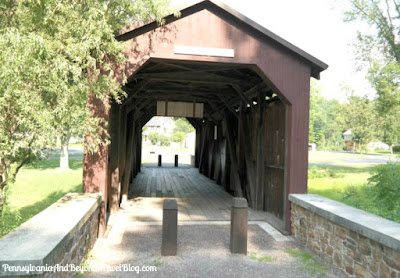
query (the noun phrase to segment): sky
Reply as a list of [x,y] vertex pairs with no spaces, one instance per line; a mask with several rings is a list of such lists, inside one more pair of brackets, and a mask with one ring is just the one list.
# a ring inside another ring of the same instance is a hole
[[[343,11],[344,9],[342,0],[222,0],[222,2],[233,8],[274,33],[329,65],[328,69],[321,73],[321,79],[317,82],[321,87],[321,92],[323,96],[330,99],[334,98],[342,101],[346,99],[346,94],[341,89],[341,84],[346,84],[352,88],[357,95],[372,95],[373,91],[365,77],[365,72],[358,72],[356,69],[356,61],[354,57],[354,50],[353,43],[355,42],[357,29],[364,28],[356,23],[343,23]],[[192,2],[184,0],[171,0],[171,4],[178,5]]]

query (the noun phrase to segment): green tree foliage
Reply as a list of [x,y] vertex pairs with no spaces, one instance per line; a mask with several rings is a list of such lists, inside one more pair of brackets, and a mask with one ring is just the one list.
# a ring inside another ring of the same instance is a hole
[[153,132],[148,135],[148,139],[151,141],[152,145],[156,145],[159,142],[160,134],[155,132]]
[[378,130],[379,123],[377,113],[375,106],[376,102],[371,100],[366,97],[362,97],[354,95],[350,95],[347,102],[343,106],[343,111],[347,116],[345,120],[346,126],[351,128],[353,140],[358,144],[358,147],[365,146],[374,139],[377,139],[379,135],[379,128]]
[[159,141],[161,146],[168,146],[170,143],[171,142],[170,137],[167,136],[163,134],[160,134],[159,137]]
[[382,129],[382,140],[391,146],[396,143],[399,143],[400,137],[399,125],[397,120],[400,113],[400,45],[399,41],[400,27],[400,3],[396,0],[392,1],[376,0],[349,0],[350,8],[345,14],[345,21],[360,21],[366,23],[370,28],[363,32],[359,31],[356,46],[358,59],[361,65],[368,67],[368,79],[377,92],[377,103],[376,107],[379,115]]
[[311,83],[310,96],[310,121],[309,142],[317,144],[317,149],[334,150],[340,150],[343,146],[343,142],[342,133],[345,128],[344,123],[344,117],[341,105],[337,100],[328,100],[321,96],[320,89],[312,79]]
[[181,144],[183,143],[185,137],[185,133],[183,132],[177,132],[173,134],[170,139],[171,139],[172,142],[177,142]]
[[175,118],[175,125],[176,125],[173,131],[175,133],[179,132],[183,132],[185,134],[193,132],[195,130],[193,126],[188,122],[186,118]]
[[384,217],[391,219],[396,215],[398,220],[400,216],[400,163],[388,163],[388,164],[376,166],[373,174],[369,180],[371,184],[375,185],[372,190],[373,192],[373,196],[378,203],[385,213]]
[[152,145],[156,145],[159,144],[162,146],[167,146],[169,145],[171,141],[170,137],[167,136],[156,132],[151,132],[148,137],[152,144]]
[[0,1],[0,164],[0,172],[2,176],[0,183],[0,203],[6,203],[5,199],[7,188],[14,180],[19,169],[27,162],[38,156],[44,148],[54,147],[56,135],[67,135],[76,124],[76,120],[86,119],[82,124],[86,133],[93,135],[87,141],[86,149],[93,152],[98,145],[108,143],[98,134],[107,132],[100,118],[90,117],[90,106],[86,106],[86,99],[94,97],[100,98],[106,106],[110,101],[120,101],[123,96],[120,84],[116,82],[113,70],[114,65],[126,61],[123,54],[124,44],[115,41],[114,33],[133,21],[146,20],[153,18],[160,20],[168,5],[165,0],[106,0],[61,1],[55,0],[38,1],[22,0]]

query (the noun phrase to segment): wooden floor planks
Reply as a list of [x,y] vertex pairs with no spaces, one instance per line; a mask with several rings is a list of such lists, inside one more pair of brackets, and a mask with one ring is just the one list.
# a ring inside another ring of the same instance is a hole
[[[142,170],[134,180],[130,187],[129,198],[129,202],[123,206],[125,210],[133,221],[162,221],[162,207],[164,199],[169,198],[173,198],[177,200],[178,206],[178,221],[230,221],[232,196],[212,180],[200,174],[196,168],[184,167],[180,168],[164,167],[150,167],[142,166]],[[249,221],[265,221],[266,217],[265,213],[249,209]]]

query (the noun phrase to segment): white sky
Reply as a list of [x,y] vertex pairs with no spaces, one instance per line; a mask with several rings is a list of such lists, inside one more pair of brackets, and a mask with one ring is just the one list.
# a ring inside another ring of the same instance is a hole
[[[342,1],[338,0],[223,0],[221,1],[243,14],[264,27],[319,59],[328,64],[329,68],[325,71],[321,73],[321,79],[318,83],[322,86],[322,95],[328,98],[335,98],[341,100],[345,99],[345,93],[340,90],[340,84],[345,83],[354,89],[356,93],[360,95],[373,94],[368,82],[364,77],[365,74],[356,71],[352,42],[355,41],[357,28],[362,28],[354,23],[344,23],[342,19],[342,9],[344,8],[339,6]],[[170,0],[173,5],[177,4],[188,3],[188,0]]]

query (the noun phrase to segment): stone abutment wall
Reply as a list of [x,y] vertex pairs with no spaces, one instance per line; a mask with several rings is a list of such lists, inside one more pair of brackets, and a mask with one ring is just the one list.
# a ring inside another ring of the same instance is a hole
[[291,229],[292,233],[305,247],[318,255],[325,261],[338,267],[349,277],[381,277],[400,278],[400,224],[382,218],[317,195],[299,194],[294,194],[289,197],[291,204],[291,218],[292,224]]
[[32,218],[10,233],[0,239],[0,277],[75,277],[77,273],[77,268],[84,259],[90,249],[92,249],[97,238],[98,233],[101,196],[98,194],[84,194],[72,193],[66,195],[48,208]]

